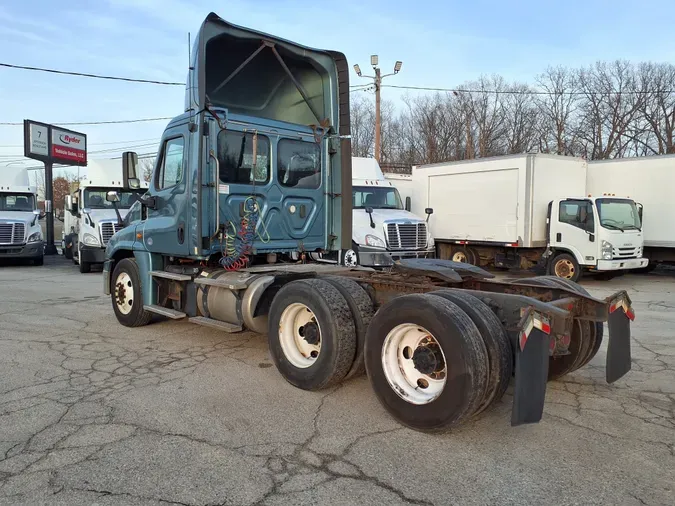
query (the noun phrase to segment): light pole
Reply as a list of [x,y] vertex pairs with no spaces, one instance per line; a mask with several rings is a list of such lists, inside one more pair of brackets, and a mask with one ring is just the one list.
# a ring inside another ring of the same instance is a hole
[[396,61],[393,72],[388,74],[382,75],[379,67],[378,66],[378,55],[371,55],[371,65],[375,72],[374,76],[363,75],[358,64],[354,64],[354,69],[358,76],[373,79],[374,83],[376,99],[375,138],[375,158],[379,164],[380,161],[381,131],[381,120],[380,95],[381,83],[384,78],[397,74],[401,69],[402,65],[402,61]]

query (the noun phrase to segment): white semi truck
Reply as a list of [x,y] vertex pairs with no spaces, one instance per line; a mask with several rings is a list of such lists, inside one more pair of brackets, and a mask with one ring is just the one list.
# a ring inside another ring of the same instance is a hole
[[413,213],[405,208],[399,192],[392,182],[385,177],[377,161],[373,158],[352,157],[352,248],[340,252],[341,263],[346,266],[353,267],[358,265],[372,267],[384,267],[391,266],[395,260],[406,258],[433,258],[435,249],[434,240],[428,229],[426,221]]
[[[436,210],[428,222],[436,240],[438,257],[479,265],[492,265],[505,268],[514,267],[528,269],[537,266],[558,277],[577,281],[583,270],[611,275],[631,269],[645,268],[649,261],[643,257],[643,237],[638,209],[635,202],[629,198],[609,197],[598,195],[587,196],[586,185],[588,163],[582,158],[540,154],[526,154],[413,167],[414,197],[412,201],[413,213],[430,206]],[[618,219],[627,220],[618,225]]]
[[[89,273],[92,265],[101,265],[104,261],[106,246],[111,237],[124,226],[119,220],[125,217],[131,207],[148,188],[148,183],[142,182],[140,190],[122,190],[122,160],[90,160],[87,167],[87,174],[80,182],[79,187],[73,194],[66,197],[62,245],[64,255],[78,265],[81,273]],[[120,197],[116,210],[112,203],[106,200],[107,191],[117,191]]]
[[38,221],[45,217],[37,207],[37,187],[30,184],[28,172],[26,168],[7,167],[0,170],[0,259],[14,258],[31,260],[34,265],[43,265],[44,259],[44,245],[41,227]]

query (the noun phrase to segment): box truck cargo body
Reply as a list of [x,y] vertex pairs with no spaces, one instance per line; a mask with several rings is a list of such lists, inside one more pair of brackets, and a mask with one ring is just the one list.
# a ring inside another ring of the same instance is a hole
[[[618,231],[600,225],[596,201],[586,196],[587,162],[581,158],[540,154],[526,154],[413,167],[413,189],[412,210],[415,214],[428,207],[435,209],[429,220],[430,231],[435,236],[438,257],[480,265],[529,268],[539,264],[552,274],[576,280],[584,269],[596,271],[617,271],[643,267],[647,261],[641,258],[642,236],[640,230]],[[629,199],[623,202],[629,214],[636,204]]]
[[[642,209],[642,216],[644,249],[643,256],[650,260],[650,268],[660,263],[675,264],[675,154],[645,157],[595,161],[589,163],[587,178],[587,192],[594,196],[628,196],[637,202]],[[618,225],[623,227],[623,217]]]

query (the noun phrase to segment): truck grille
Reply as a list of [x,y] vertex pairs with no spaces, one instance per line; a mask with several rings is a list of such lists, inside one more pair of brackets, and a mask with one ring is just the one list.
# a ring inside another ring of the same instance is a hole
[[388,223],[386,228],[387,232],[387,240],[390,249],[422,249],[426,247],[427,243],[427,232],[425,223],[418,223],[414,224],[404,223]]
[[116,223],[110,222],[101,223],[101,232],[103,244],[105,246],[114,234],[122,228]]
[[625,259],[638,258],[639,254],[641,253],[640,248],[632,247],[627,247],[623,248],[613,248],[613,259]]
[[23,244],[25,241],[25,223],[0,223],[0,244],[5,245]]

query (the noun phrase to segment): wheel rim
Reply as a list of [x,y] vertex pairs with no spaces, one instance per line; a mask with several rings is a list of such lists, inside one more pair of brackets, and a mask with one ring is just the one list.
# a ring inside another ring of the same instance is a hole
[[461,251],[456,251],[452,257],[452,261],[463,263],[468,263],[468,259],[466,254],[465,253]]
[[443,391],[446,383],[447,375],[447,363],[442,349],[433,335],[423,328],[410,323],[397,326],[388,333],[383,344],[381,357],[384,374],[391,388],[403,399],[411,404],[420,405],[427,404],[437,399]]
[[576,270],[574,264],[569,260],[565,259],[561,259],[556,262],[554,269],[556,276],[561,278],[568,279],[572,279],[574,276]]
[[319,357],[321,349],[321,330],[316,317],[310,308],[301,303],[293,303],[286,307],[282,313],[279,324],[279,339],[282,350],[286,358],[293,366],[304,369],[312,366]]
[[351,249],[350,249],[345,252],[344,257],[344,265],[348,267],[356,267],[358,263],[357,259],[357,255],[355,251]]
[[132,309],[134,300],[134,292],[132,280],[127,272],[121,272],[118,276],[115,282],[115,303],[120,313],[126,315],[130,313]]

